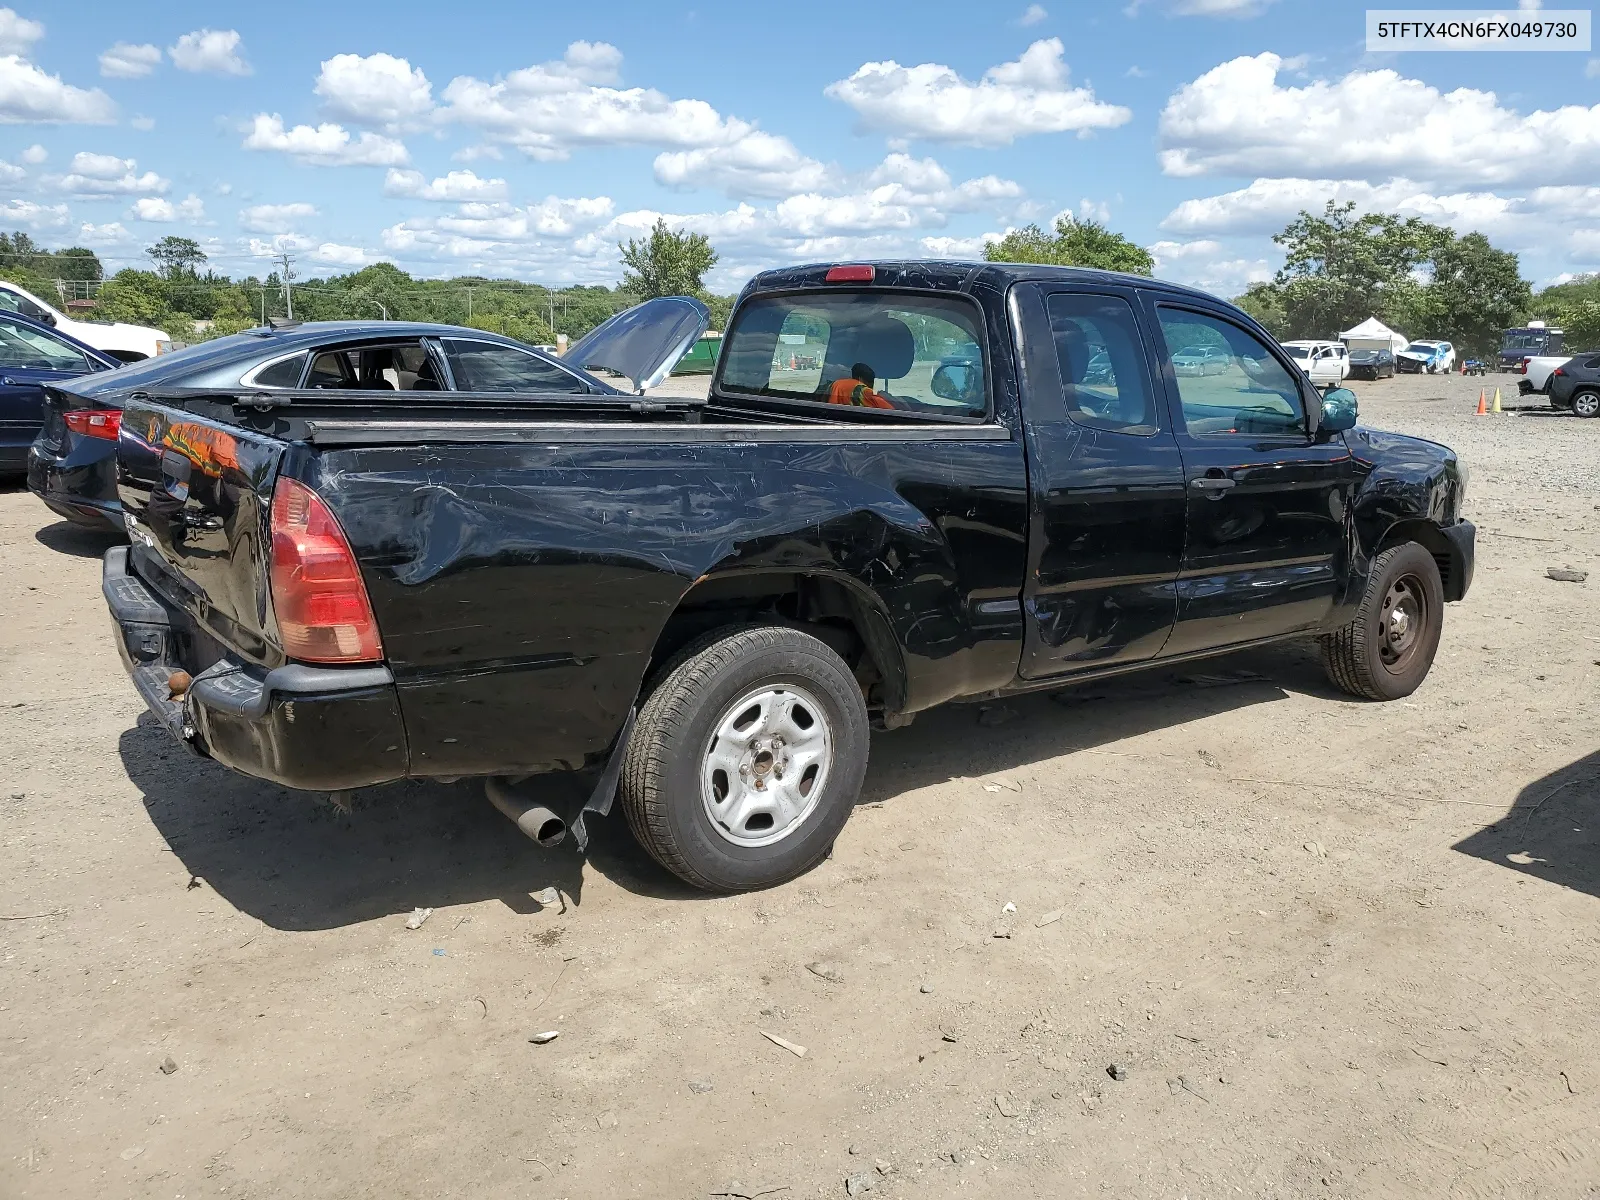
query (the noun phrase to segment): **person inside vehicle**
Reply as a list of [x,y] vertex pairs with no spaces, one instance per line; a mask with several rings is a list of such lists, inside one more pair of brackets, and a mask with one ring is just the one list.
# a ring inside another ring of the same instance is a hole
[[875,374],[870,365],[858,362],[852,367],[850,376],[835,381],[829,391],[828,403],[883,409],[893,409],[894,405],[882,395],[873,390],[876,379]]

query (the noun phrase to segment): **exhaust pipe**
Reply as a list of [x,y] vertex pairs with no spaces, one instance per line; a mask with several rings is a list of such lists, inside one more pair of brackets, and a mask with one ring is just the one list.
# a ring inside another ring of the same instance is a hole
[[492,777],[486,780],[486,793],[489,800],[497,809],[514,822],[521,832],[543,847],[554,848],[564,841],[567,830],[566,821],[550,809],[520,796],[503,780]]

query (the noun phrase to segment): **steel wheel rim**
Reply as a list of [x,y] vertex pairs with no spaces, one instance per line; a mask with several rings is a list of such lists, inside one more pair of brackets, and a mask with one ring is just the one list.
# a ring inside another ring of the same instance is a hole
[[1408,574],[1395,579],[1386,591],[1380,613],[1380,659],[1389,673],[1402,674],[1419,654],[1429,613],[1426,594],[1418,577]]
[[735,845],[750,848],[768,847],[796,833],[814,813],[828,784],[833,759],[834,741],[827,713],[808,690],[790,683],[772,683],[753,689],[723,711],[714,726],[703,753],[700,774],[700,790],[704,812],[718,836]]
[[1582,393],[1573,400],[1573,410],[1575,414],[1586,417],[1595,415],[1600,409],[1600,394],[1590,393]]

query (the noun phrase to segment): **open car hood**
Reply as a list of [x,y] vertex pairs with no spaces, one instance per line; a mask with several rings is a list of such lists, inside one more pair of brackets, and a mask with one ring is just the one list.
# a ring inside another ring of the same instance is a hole
[[612,316],[568,349],[563,361],[587,371],[602,370],[626,377],[638,393],[660,384],[706,330],[711,316],[705,304],[691,297],[678,296],[652,299]]

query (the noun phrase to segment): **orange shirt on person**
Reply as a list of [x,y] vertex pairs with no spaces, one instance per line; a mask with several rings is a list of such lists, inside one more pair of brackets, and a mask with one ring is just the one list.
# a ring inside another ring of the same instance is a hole
[[830,389],[828,403],[833,404],[870,407],[881,409],[894,409],[892,404],[872,390],[869,385],[850,377],[835,380]]

